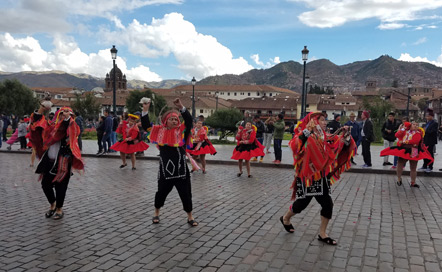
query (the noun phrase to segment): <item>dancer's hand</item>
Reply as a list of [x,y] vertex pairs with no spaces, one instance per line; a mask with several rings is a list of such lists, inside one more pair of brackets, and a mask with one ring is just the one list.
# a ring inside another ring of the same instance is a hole
[[184,106],[183,105],[180,99],[178,98],[176,98],[173,102],[176,107],[181,110]]

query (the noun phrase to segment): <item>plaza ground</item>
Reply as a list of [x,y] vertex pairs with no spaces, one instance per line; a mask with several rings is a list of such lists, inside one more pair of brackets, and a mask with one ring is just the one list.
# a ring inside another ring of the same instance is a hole
[[[29,167],[29,154],[0,152],[0,271],[240,271],[442,271],[442,214],[441,179],[434,176],[419,175],[417,182],[421,185],[420,189],[409,187],[409,177],[404,177],[404,186],[398,187],[395,182],[395,176],[375,173],[345,173],[342,178],[332,189],[332,196],[335,202],[334,214],[328,229],[329,235],[340,243],[336,247],[325,245],[317,241],[320,207],[314,200],[304,212],[292,218],[295,234],[285,232],[278,218],[289,208],[291,192],[289,188],[293,179],[293,169],[251,166],[253,178],[236,177],[237,166],[222,164],[208,164],[207,174],[197,173],[192,174],[194,214],[200,225],[193,228],[188,225],[176,189],[171,192],[161,213],[161,223],[155,226],[151,222],[154,196],[157,186],[158,160],[137,160],[137,170],[133,171],[128,167],[119,170],[120,161],[115,158],[85,157],[86,169],[84,176],[76,174],[71,178],[64,209],[65,217],[59,221],[43,217],[48,205],[33,168]],[[157,152],[151,147],[152,157]]]

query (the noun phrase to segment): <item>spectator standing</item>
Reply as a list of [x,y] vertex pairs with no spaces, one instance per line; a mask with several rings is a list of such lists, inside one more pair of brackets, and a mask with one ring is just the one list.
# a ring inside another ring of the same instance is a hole
[[12,114],[11,117],[11,123],[12,133],[14,133],[18,126],[18,120],[16,116]]
[[246,110],[244,112],[244,116],[243,120],[237,123],[236,126],[237,127],[241,126],[244,127],[246,126],[244,125],[248,122],[252,123],[253,119],[252,121],[252,118],[250,114],[250,111]]
[[2,139],[3,129],[4,123],[3,118],[3,114],[0,114],[0,149],[2,146]]
[[275,161],[273,161],[273,163],[278,164],[280,164],[282,159],[282,141],[283,139],[285,126],[283,114],[278,114],[277,117],[276,121],[274,124],[274,143]]
[[102,143],[104,131],[104,127],[105,117],[101,115],[100,120],[96,128],[97,135],[97,139],[98,149],[97,155],[100,155],[103,151],[103,143]]
[[75,112],[76,117],[75,120],[76,123],[80,129],[80,133],[78,137],[78,143],[80,151],[82,151],[82,134],[84,130],[83,122],[83,118],[81,116],[79,112]]
[[329,129],[329,133],[332,134],[336,132],[341,126],[340,122],[341,116],[340,114],[335,114],[334,116],[334,120],[328,123],[327,128]]
[[[425,126],[424,144],[427,148],[432,158],[434,159],[434,152],[435,146],[437,143],[437,136],[438,124],[434,119],[434,111],[431,109],[427,109],[426,120],[427,118],[427,123]],[[423,170],[427,172],[432,172],[433,168],[433,163],[435,162],[428,159],[424,159],[424,163],[422,167],[418,170]]]
[[265,122],[265,126],[264,141],[264,145],[266,149],[266,153],[269,154],[270,152],[269,150],[271,146],[271,142],[273,137],[274,127],[274,123],[275,121],[273,117],[271,115]]
[[[117,141],[117,135],[116,131],[119,125],[120,121],[118,117],[114,112],[110,112],[110,114],[112,118],[113,123],[112,127],[111,138],[111,144],[114,145]],[[109,152],[116,152],[116,151],[111,149]]]
[[26,146],[27,142],[26,140],[27,128],[27,123],[25,122],[23,117],[21,117],[19,121],[18,130],[18,136],[20,143],[20,150],[22,151],[26,150]]
[[105,119],[104,124],[104,130],[102,142],[103,142],[103,152],[98,155],[102,155],[110,151],[111,144],[111,140],[113,124],[113,119],[111,115],[109,114],[109,110],[106,109],[104,112]]
[[3,141],[7,141],[8,140],[7,137],[7,129],[10,124],[10,121],[7,115],[3,114],[3,118],[2,116],[3,122],[3,126],[2,133]]
[[370,119],[370,115],[368,111],[364,110],[361,117],[362,119],[362,128],[361,133],[362,141],[361,139],[362,147],[362,151],[363,159],[365,164],[361,167],[366,168],[370,168],[372,167],[371,158],[370,146],[372,141],[374,141],[374,137],[373,124]]
[[[384,138],[384,149],[393,146],[396,140],[396,136],[395,135],[399,127],[400,123],[400,121],[395,119],[395,114],[394,112],[390,112],[388,116],[388,118],[383,125],[381,129],[383,140]],[[387,154],[384,158],[383,166],[392,165],[394,165],[389,161],[389,157]]]
[[[254,118],[254,124],[256,127],[257,128],[256,133],[256,138],[259,143],[260,141],[260,144],[263,144],[265,128],[265,124],[264,123],[261,119],[259,115],[256,115]],[[257,161],[258,159],[259,158],[255,157],[251,160],[253,161]],[[261,156],[261,158],[259,162],[263,162],[263,160],[264,156]]]
[[[355,143],[356,143],[359,141],[361,132],[361,129],[359,125],[356,121],[356,116],[354,112],[351,112],[349,116],[350,118],[350,120],[345,123],[344,126],[346,126],[350,127],[351,131],[351,135]],[[351,163],[356,166],[356,162],[354,162],[354,158],[352,156],[351,159]],[[356,155],[357,151],[358,146],[356,145],[355,152]]]

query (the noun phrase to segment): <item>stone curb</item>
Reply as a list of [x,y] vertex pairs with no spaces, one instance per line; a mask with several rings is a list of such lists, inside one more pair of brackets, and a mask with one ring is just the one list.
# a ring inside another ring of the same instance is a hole
[[[396,171],[391,169],[386,169],[364,168],[351,168],[346,172],[355,173],[380,174],[396,175]],[[277,165],[270,163],[252,163],[252,167],[258,167],[290,169],[293,168],[293,165],[287,164],[282,164]],[[237,165],[237,161],[215,160],[206,160],[206,164],[219,165]],[[107,158],[120,159],[120,157],[116,155],[106,155],[98,156],[94,154],[88,154],[86,153],[81,155],[84,157],[93,158]],[[429,173],[418,171],[418,176],[437,177],[442,177],[442,171],[437,171]],[[158,156],[153,157],[151,156],[139,156],[136,160],[150,160],[155,161],[160,160]],[[30,154],[30,151],[18,151],[0,150],[0,153],[9,153]],[[409,175],[410,171],[404,169],[403,174],[404,176]]]

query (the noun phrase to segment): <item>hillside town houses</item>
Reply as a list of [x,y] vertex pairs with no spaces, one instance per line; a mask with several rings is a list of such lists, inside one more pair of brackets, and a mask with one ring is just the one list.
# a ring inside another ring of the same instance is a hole
[[[194,87],[190,84],[177,86],[169,89],[150,89],[153,93],[164,97],[169,107],[173,107],[173,98],[179,97],[187,108],[192,109],[192,101],[193,87],[195,91],[195,105],[196,115],[209,116],[219,109],[236,108],[242,112],[248,110],[253,115],[260,115],[263,120],[283,112],[287,124],[299,121],[301,110],[301,95],[291,90],[267,85],[202,85],[196,84]],[[380,97],[393,105],[395,111],[400,115],[404,115],[407,107],[407,96],[409,91],[407,87],[377,87],[376,82],[367,81],[365,90],[356,91],[331,95],[325,94],[308,94],[306,102],[306,112],[320,111],[326,114],[330,121],[336,113],[346,118],[353,111],[360,119],[363,109],[363,98]],[[434,109],[436,120],[441,124],[442,112],[442,90],[423,87],[413,87],[410,91],[410,103],[409,108],[410,116],[416,117],[423,116],[423,109],[418,106],[424,100],[425,105]],[[54,112],[63,106],[67,105],[76,100],[77,95],[83,96],[87,91],[74,88],[33,87],[31,89],[36,97],[42,97],[46,91],[52,94],[54,104],[52,110]],[[127,82],[126,77],[117,66],[116,70],[117,85],[116,98],[117,114],[122,114],[125,110],[126,99],[133,89],[127,89]],[[102,110],[112,108],[113,96],[112,87],[112,71],[106,75],[105,89],[98,87],[91,90],[101,105]]]

